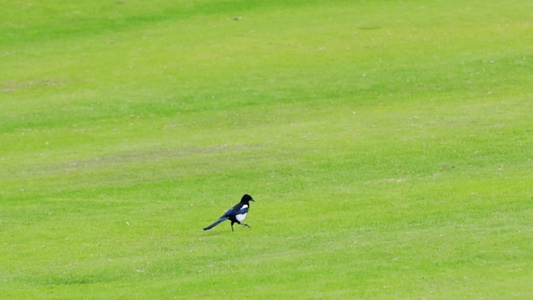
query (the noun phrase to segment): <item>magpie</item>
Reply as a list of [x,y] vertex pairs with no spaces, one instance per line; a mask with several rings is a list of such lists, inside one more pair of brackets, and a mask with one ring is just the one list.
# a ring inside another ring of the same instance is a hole
[[249,225],[241,222],[246,218],[249,208],[249,201],[255,201],[250,195],[246,194],[241,198],[241,201],[231,209],[227,210],[219,219],[219,220],[208,226],[202,229],[208,230],[214,227],[222,222],[226,220],[231,220],[231,225],[232,231],[234,231],[233,225],[236,223],[243,226],[250,227]]

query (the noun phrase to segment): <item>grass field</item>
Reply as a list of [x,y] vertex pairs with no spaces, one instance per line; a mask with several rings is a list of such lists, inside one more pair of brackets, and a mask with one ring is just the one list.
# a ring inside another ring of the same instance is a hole
[[[531,0],[477,0],[275,1],[236,0],[0,1],[0,299],[531,299],[533,295],[533,32]],[[233,233],[226,222],[206,233],[202,229],[235,204],[245,192],[255,197],[247,221],[251,228],[237,227]]]

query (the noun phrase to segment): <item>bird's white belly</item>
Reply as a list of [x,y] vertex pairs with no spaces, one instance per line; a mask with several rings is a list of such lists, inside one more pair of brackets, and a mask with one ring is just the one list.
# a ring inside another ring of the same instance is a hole
[[246,217],[247,213],[243,213],[245,214],[240,214],[235,216],[237,220],[237,221],[242,222]]

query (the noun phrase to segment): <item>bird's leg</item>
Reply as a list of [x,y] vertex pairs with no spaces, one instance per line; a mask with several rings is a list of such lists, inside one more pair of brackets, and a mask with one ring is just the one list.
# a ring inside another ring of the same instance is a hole
[[234,225],[233,221],[231,224],[232,232],[234,232],[234,230],[233,223]]
[[241,222],[240,225],[250,228],[251,228],[248,224],[244,223]]

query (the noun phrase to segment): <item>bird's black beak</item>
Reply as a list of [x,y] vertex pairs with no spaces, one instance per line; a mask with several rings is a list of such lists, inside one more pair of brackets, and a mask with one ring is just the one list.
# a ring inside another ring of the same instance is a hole
[[255,202],[255,200],[253,198],[249,200],[251,200],[251,201]]

